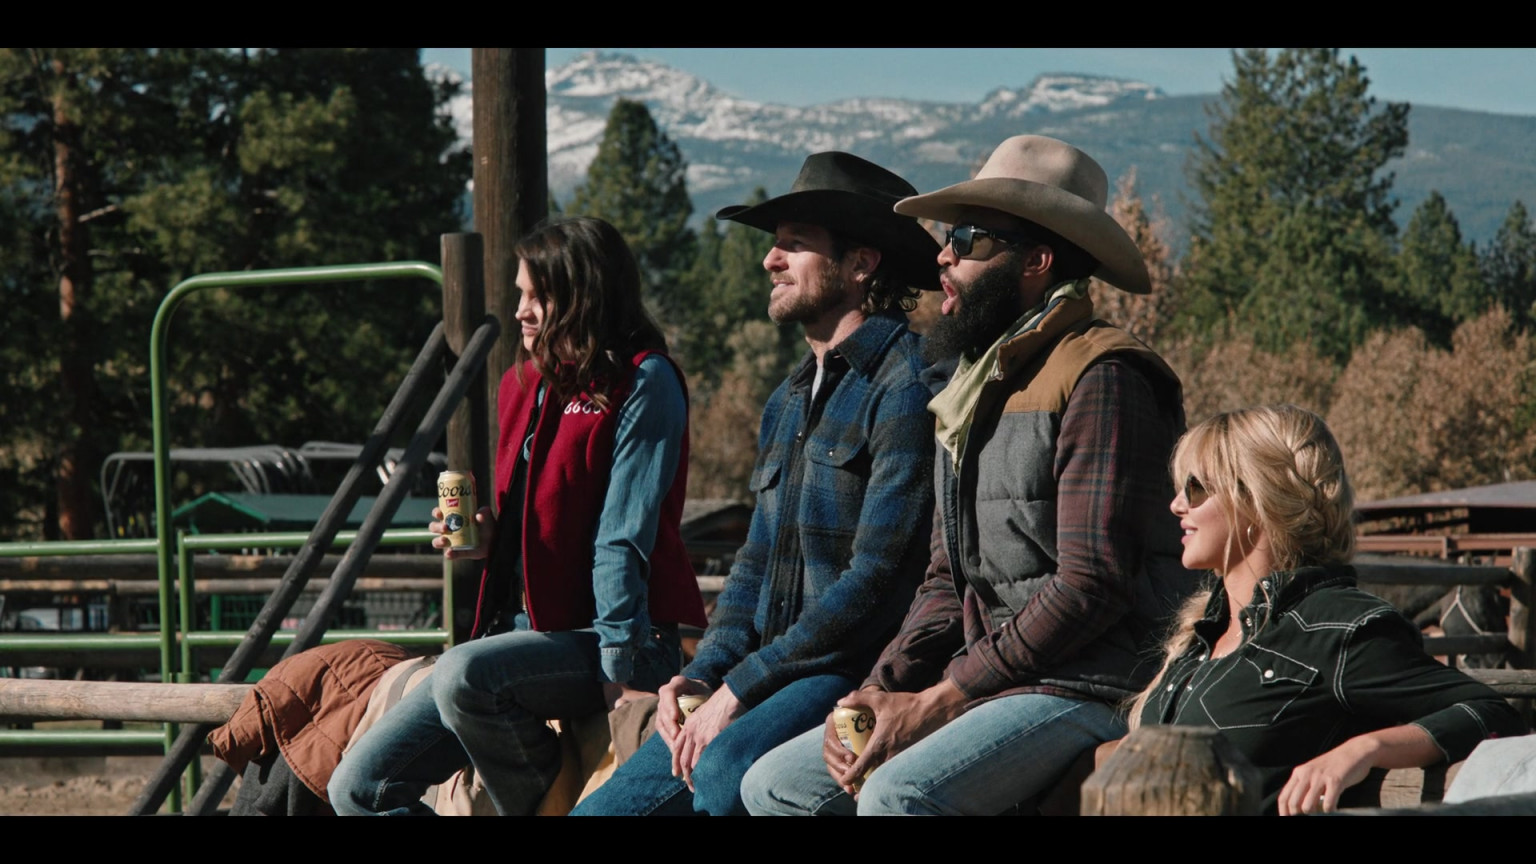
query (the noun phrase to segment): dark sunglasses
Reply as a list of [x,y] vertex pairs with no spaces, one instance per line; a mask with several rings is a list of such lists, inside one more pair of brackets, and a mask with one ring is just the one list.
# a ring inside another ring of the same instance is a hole
[[1192,475],[1187,475],[1183,485],[1183,494],[1189,508],[1193,509],[1205,503],[1210,498],[1210,493],[1197,478]]
[[1020,233],[995,231],[981,228],[971,224],[956,224],[945,232],[945,245],[952,247],[956,256],[963,258],[968,257],[973,252],[976,239],[990,237],[997,240],[1017,245],[1028,243],[1030,238]]

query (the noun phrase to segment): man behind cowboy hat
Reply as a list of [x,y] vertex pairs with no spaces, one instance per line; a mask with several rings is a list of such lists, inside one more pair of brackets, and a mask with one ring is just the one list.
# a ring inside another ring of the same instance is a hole
[[[838,742],[829,725],[811,730],[761,759],[744,781],[743,795],[753,813],[855,813],[995,814],[1029,799],[1057,780],[1085,750],[1124,733],[1114,705],[1140,690],[1156,670],[1148,661],[1167,616],[1192,583],[1180,564],[1179,530],[1166,504],[1174,496],[1166,471],[1169,453],[1184,426],[1179,379],[1155,353],[1125,332],[1095,318],[1087,290],[1090,274],[1126,291],[1146,293],[1151,285],[1136,245],[1105,211],[1107,179],[1100,165],[1078,149],[1050,138],[1021,135],[1001,143],[974,180],[899,202],[897,212],[950,223],[947,241],[938,258],[945,298],[927,350],[959,359],[950,383],[929,405],[937,423],[935,538],[929,572],[900,630],[859,690],[838,703],[872,709],[877,724],[863,755],[855,759]],[[855,802],[851,786],[873,766]]]
[[[763,263],[772,286],[767,309],[776,323],[800,323],[811,350],[769,399],[762,416],[757,461],[749,484],[757,499],[746,545],[741,547],[695,659],[660,692],[655,735],[575,812],[579,815],[745,814],[739,794],[741,777],[758,756],[825,719],[836,700],[857,685],[896,630],[929,561],[925,541],[933,507],[931,472],[934,444],[919,339],[907,329],[903,307],[910,307],[920,288],[937,288],[936,241],[912,219],[893,212],[893,204],[917,191],[898,176],[856,156],[832,151],[809,156],[789,193],[751,207],[726,207],[716,215],[773,233],[774,242]],[[684,694],[709,697],[682,725],[676,699]]]

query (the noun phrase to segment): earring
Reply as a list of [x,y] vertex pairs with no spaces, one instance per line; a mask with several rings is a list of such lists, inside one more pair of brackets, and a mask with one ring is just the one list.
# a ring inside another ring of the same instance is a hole
[[1256,542],[1254,538],[1254,525],[1250,524],[1245,528],[1245,537],[1250,547],[1256,547]]

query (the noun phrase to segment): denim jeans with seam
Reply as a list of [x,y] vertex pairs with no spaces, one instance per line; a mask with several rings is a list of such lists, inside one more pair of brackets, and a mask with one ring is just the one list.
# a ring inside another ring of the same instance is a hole
[[[559,741],[544,721],[603,712],[598,636],[589,630],[548,632],[513,630],[455,646],[441,656],[428,679],[393,706],[347,753],[327,784],[332,806],[341,815],[430,815],[432,810],[419,800],[428,786],[442,782],[469,763],[474,765],[499,813],[512,816],[531,813],[558,774],[560,763]],[[637,653],[632,686],[653,691],[675,674],[682,660],[676,630],[656,630]]]
[[898,754],[868,776],[856,801],[843,792],[828,772],[822,755],[824,728],[820,726],[779,747],[759,760],[743,779],[742,796],[751,815],[995,815],[1041,793],[1065,773],[1084,750],[1125,734],[1124,723],[1110,705],[1040,694],[1018,694],[984,702]]
[[857,687],[857,680],[839,675],[818,675],[796,680],[737,718],[707,745],[691,775],[697,792],[691,794],[685,784],[671,773],[671,752],[659,734],[654,734],[607,781],[574,809],[571,815],[617,815],[632,816],[661,815],[746,815],[740,793],[742,778],[752,764],[766,752],[813,726],[819,730],[837,701]]

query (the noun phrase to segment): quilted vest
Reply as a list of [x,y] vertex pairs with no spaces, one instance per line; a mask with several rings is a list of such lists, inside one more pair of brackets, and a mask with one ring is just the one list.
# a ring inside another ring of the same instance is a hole
[[[515,369],[508,369],[500,383],[498,401],[500,428],[496,457],[497,513],[504,511],[519,451],[531,429],[532,443],[522,514],[523,589],[525,607],[533,629],[547,632],[591,627],[596,613],[592,584],[593,545],[610,478],[618,409],[629,396],[635,370],[650,350],[630,357],[623,380],[610,390],[608,409],[599,408],[585,391],[560,405],[547,398],[540,407],[537,398],[541,377],[530,361],[523,364],[521,382]],[[650,556],[647,597],[650,618],[654,624],[685,624],[702,627],[707,623],[695,575],[679,530],[687,483],[688,435],[685,426],[677,471],[659,514],[654,547]],[[501,593],[488,588],[497,569],[494,552],[482,574],[474,631],[478,636],[496,612],[489,598]]]
[[[985,606],[995,628],[1011,620],[1058,569],[1056,458],[1061,418],[1079,379],[1093,363],[1111,356],[1129,361],[1145,375],[1167,414],[1183,426],[1182,393],[1177,375],[1148,347],[1124,331],[1095,318],[1088,299],[1068,299],[1053,305],[1038,326],[1005,344],[999,354],[1000,375],[986,384],[978,401],[968,445],[957,475],[946,452],[940,451],[935,480],[945,514],[945,542],[960,595],[968,584]],[[1139,654],[1149,639],[1153,645],[1172,604],[1186,593],[1188,577],[1181,564],[1177,528],[1166,508],[1148,515],[1146,552],[1134,607],[1123,622],[1074,659],[1052,670],[1039,681],[1105,699],[1118,699],[1139,689],[1132,677],[1148,677],[1139,667]]]

